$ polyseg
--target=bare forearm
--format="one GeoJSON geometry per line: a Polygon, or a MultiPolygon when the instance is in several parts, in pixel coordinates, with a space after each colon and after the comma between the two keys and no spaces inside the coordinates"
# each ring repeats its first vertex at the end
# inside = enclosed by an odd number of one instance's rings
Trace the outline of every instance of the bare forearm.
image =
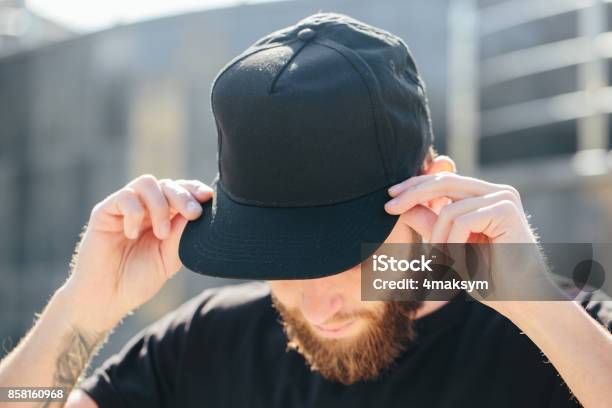
{"type": "Polygon", "coordinates": [[[507,315],[540,349],[554,366],[573,393],[585,408],[594,408],[607,406],[612,399],[612,335],[584,311],[577,303],[565,301],[563,302],[517,302],[507,315]]]}
{"type": "MultiPolygon", "coordinates": [[[[62,294],[57,293],[51,300],[30,332],[20,343],[0,364],[0,386],[7,387],[61,387],[66,390],[66,394],[73,388],[79,377],[83,372],[96,348],[102,341],[105,335],[85,326],[85,322],[81,322],[74,307],[70,303],[62,294]]],[[[28,404],[22,401],[19,407],[41,406],[40,402],[28,404]]]]}

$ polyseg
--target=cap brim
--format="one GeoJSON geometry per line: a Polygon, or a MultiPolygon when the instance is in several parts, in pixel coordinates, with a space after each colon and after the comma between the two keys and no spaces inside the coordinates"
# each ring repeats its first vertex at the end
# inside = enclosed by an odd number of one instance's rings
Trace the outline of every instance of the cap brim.
{"type": "Polygon", "coordinates": [[[362,244],[383,244],[395,225],[399,217],[385,213],[384,205],[390,198],[385,188],[353,200],[327,206],[282,208],[260,207],[241,204],[231,199],[223,190],[220,184],[216,182],[214,199],[203,205],[203,213],[198,219],[188,222],[180,239],[179,256],[184,266],[197,273],[218,277],[263,280],[304,279],[328,276],[347,270],[361,263],[369,254],[362,251],[362,244]]]}

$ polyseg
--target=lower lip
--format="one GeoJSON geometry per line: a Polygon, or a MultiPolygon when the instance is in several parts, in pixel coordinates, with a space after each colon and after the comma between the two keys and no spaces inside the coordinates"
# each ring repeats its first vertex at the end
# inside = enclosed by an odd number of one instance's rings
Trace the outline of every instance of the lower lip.
{"type": "Polygon", "coordinates": [[[327,328],[320,326],[316,325],[314,326],[318,333],[326,337],[332,337],[336,338],[345,336],[356,321],[354,320],[343,325],[333,328],[327,328]]]}

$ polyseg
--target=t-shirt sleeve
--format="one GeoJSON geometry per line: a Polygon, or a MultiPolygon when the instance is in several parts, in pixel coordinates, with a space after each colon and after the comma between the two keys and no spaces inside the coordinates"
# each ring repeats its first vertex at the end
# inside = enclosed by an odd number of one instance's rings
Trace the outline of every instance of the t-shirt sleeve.
{"type": "Polygon", "coordinates": [[[592,294],[588,294],[584,299],[581,299],[581,304],[590,316],[604,326],[610,332],[612,332],[612,300],[596,300],[592,294]]]}
{"type": "Polygon", "coordinates": [[[145,329],[132,338],[121,351],[107,360],[87,378],[77,386],[88,394],[101,408],[114,407],[124,408],[137,407],[171,407],[175,393],[176,377],[183,358],[183,352],[189,328],[193,317],[205,302],[207,297],[200,295],[145,329]]]}

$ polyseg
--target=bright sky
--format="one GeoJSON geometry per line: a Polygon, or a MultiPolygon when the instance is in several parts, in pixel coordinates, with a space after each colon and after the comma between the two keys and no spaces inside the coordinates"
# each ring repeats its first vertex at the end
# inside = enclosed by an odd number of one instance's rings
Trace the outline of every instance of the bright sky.
{"type": "Polygon", "coordinates": [[[27,5],[32,11],[77,31],[88,32],[103,29],[116,24],[133,22],[153,18],[205,9],[231,6],[239,4],[272,1],[277,0],[97,0],[93,1],[79,0],[27,0],[27,5]]]}

